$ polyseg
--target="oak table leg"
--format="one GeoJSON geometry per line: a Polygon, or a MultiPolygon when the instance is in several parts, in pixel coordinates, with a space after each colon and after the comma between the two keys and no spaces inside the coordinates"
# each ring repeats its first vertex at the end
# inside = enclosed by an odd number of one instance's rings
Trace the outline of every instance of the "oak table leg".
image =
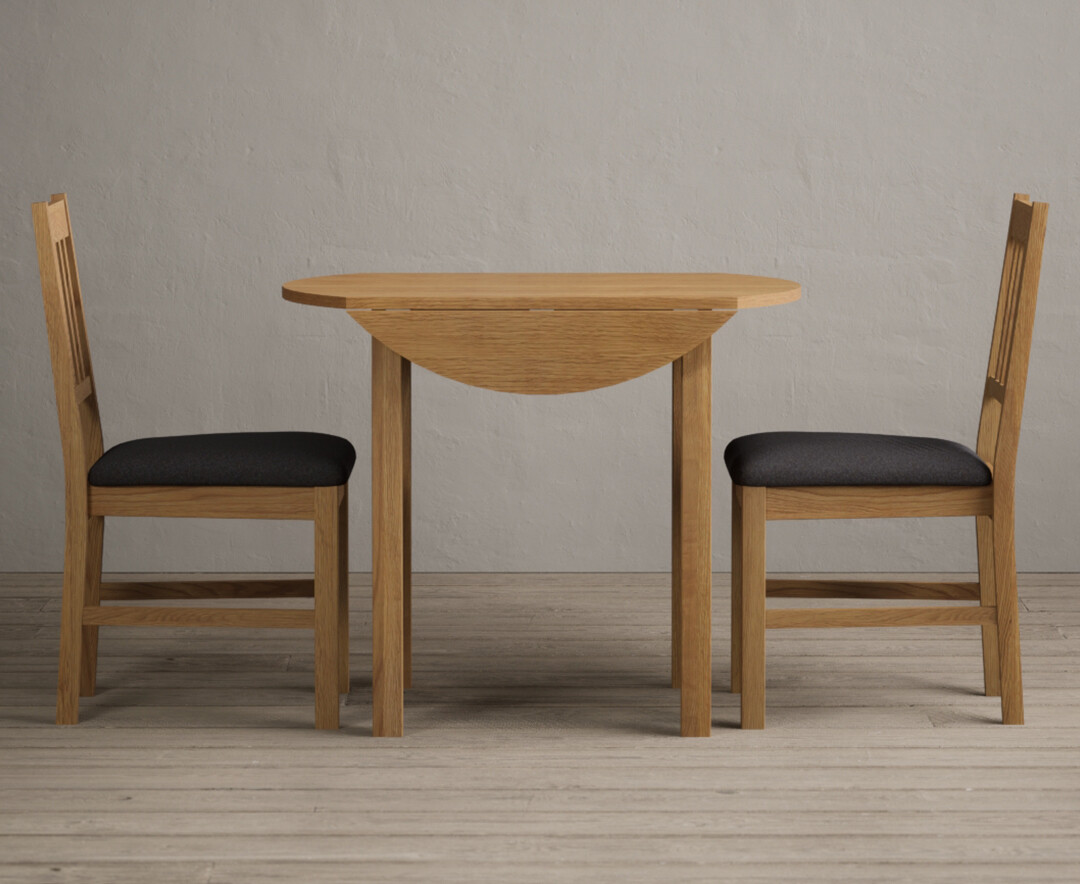
{"type": "Polygon", "coordinates": [[[373,337],[372,342],[372,478],[373,564],[372,589],[373,603],[373,736],[403,736],[403,729],[405,552],[405,442],[408,377],[407,362],[373,337]]]}
{"type": "Polygon", "coordinates": [[[672,362],[672,573],[671,680],[673,688],[680,688],[681,638],[681,566],[682,548],[680,527],[681,519],[681,492],[682,472],[681,468],[682,444],[682,359],[672,362]]]}
{"type": "Polygon", "coordinates": [[[402,596],[403,618],[403,686],[406,690],[412,687],[412,638],[411,557],[411,363],[403,358],[402,363],[402,453],[402,596]]]}
{"type": "Polygon", "coordinates": [[[709,736],[711,728],[711,341],[707,340],[674,363],[674,370],[680,377],[675,383],[679,408],[675,422],[678,429],[678,518],[674,533],[678,538],[677,594],[679,598],[679,633],[680,655],[678,676],[681,692],[681,735],[686,736],[709,736]]]}

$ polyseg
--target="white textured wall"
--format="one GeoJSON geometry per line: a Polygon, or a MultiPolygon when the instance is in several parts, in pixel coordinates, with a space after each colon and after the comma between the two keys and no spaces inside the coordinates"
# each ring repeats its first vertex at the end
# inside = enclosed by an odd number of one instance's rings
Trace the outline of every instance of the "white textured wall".
{"type": "MultiPolygon", "coordinates": [[[[141,2],[3,3],[0,16],[0,570],[59,570],[62,558],[63,474],[28,207],[58,189],[71,199],[107,445],[138,435],[242,429],[313,428],[350,436],[361,456],[353,483],[352,568],[370,567],[368,337],[345,316],[282,302],[280,283],[301,276],[351,271],[728,271],[783,276],[804,284],[801,303],[738,315],[714,340],[715,566],[727,568],[729,488],[720,453],[731,436],[765,428],[847,429],[942,435],[973,443],[1011,192],[1024,189],[1052,204],[1018,478],[1018,558],[1021,569],[1080,570],[1077,395],[1078,127],[1080,6],[1072,2],[504,2],[141,2]]],[[[666,369],[621,387],[568,397],[526,398],[469,389],[417,370],[414,383],[415,566],[420,570],[664,570],[668,565],[670,372],[666,369]]],[[[107,569],[304,569],[311,561],[309,529],[289,524],[115,520],[106,531],[107,569]]],[[[780,569],[967,569],[973,567],[973,525],[957,521],[772,525],[770,565],[780,569]]]]}

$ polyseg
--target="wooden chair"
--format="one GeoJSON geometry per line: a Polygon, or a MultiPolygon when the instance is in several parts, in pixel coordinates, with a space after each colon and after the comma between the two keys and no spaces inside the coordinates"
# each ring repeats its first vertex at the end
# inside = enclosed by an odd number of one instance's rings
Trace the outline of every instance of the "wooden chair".
{"type": "Polygon", "coordinates": [[[339,722],[339,693],[348,689],[347,481],[357,455],[348,440],[317,433],[232,433],[133,440],[105,452],[66,197],[62,193],[32,206],[65,469],[66,536],[57,707],[57,724],[77,724],[80,697],[95,694],[98,626],[116,625],[305,628],[315,630],[315,724],[320,729],[336,729],[339,722]],[[101,583],[104,516],[291,519],[314,521],[315,559],[314,580],[145,582],[101,583]],[[313,597],[313,609],[104,605],[103,600],[266,598],[313,597]]]}
{"type": "Polygon", "coordinates": [[[1014,475],[1048,207],[1017,193],[1013,198],[995,325],[983,397],[976,452],[946,440],[857,434],[805,433],[761,433],[733,440],[724,455],[733,482],[732,527],[732,692],[741,692],[741,727],[765,727],[765,633],[768,628],[902,626],[971,624],[981,626],[986,696],[1000,695],[1004,724],[1023,724],[1023,713],[1014,540],[1014,475]],[[765,532],[767,520],[927,517],[972,515],[976,518],[979,582],[903,583],[766,579],[765,532]],[[944,606],[766,610],[766,596],[789,597],[958,600],[979,602],[976,606],[944,606]]]}

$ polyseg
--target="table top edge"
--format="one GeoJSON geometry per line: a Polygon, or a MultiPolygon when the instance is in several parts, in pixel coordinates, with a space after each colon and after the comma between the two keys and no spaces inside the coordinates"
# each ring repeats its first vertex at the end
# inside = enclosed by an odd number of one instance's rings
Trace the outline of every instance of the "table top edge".
{"type": "Polygon", "coordinates": [[[296,304],[351,310],[388,309],[510,310],[515,309],[657,310],[686,309],[736,310],[790,303],[801,299],[801,286],[792,280],[739,274],[703,273],[597,274],[543,273],[366,273],[313,277],[289,281],[282,286],[282,298],[296,304]],[[517,292],[498,291],[502,287],[522,289],[517,292]]]}

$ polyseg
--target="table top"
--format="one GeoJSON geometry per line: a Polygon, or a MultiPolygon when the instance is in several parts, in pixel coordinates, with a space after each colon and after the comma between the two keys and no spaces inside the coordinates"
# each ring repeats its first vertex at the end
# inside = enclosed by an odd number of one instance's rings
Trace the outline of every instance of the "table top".
{"type": "Polygon", "coordinates": [[[353,310],[707,310],[729,311],[788,303],[799,299],[801,287],[793,281],[748,275],[705,273],[512,273],[363,273],[307,278],[286,283],[282,289],[285,300],[307,305],[353,310]]]}

